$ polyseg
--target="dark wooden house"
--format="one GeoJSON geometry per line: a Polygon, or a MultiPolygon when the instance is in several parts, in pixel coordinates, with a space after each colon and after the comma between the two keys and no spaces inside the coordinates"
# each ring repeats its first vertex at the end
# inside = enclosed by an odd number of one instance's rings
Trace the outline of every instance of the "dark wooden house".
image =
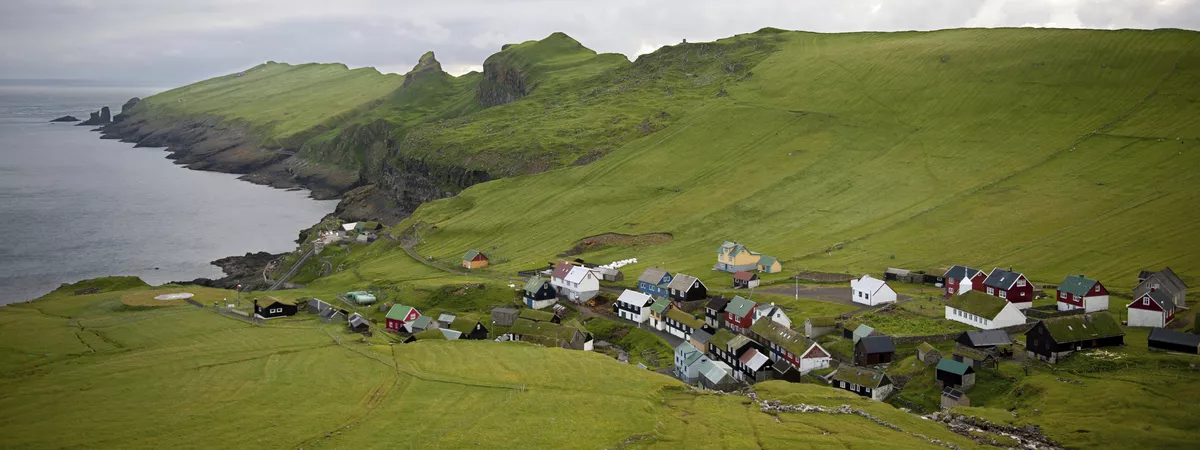
{"type": "Polygon", "coordinates": [[[1200,352],[1200,335],[1183,333],[1170,330],[1156,328],[1151,330],[1148,337],[1148,347],[1152,349],[1184,353],[1197,354],[1200,352]]]}
{"type": "Polygon", "coordinates": [[[859,366],[870,366],[883,364],[887,364],[893,361],[895,354],[895,347],[892,338],[888,336],[868,336],[860,339],[855,345],[855,364],[859,366]]]}
{"type": "Polygon", "coordinates": [[[698,278],[683,274],[676,274],[667,286],[668,295],[670,299],[678,305],[687,302],[698,300],[702,300],[707,298],[707,288],[698,278]]]}
{"type": "Polygon", "coordinates": [[[558,294],[557,289],[547,280],[535,275],[529,278],[523,290],[523,300],[527,308],[541,309],[549,306],[556,302],[558,294]]]}
{"type": "Polygon", "coordinates": [[[1124,332],[1115,318],[1107,312],[1098,312],[1090,314],[1051,318],[1040,321],[1026,333],[1026,349],[1029,357],[1055,363],[1074,352],[1094,348],[1123,345],[1124,332]]]}
{"type": "Polygon", "coordinates": [[[740,271],[733,274],[732,278],[733,282],[733,288],[738,289],[746,289],[758,287],[760,284],[760,280],[757,274],[755,273],[744,271],[740,271]]]}
{"type": "Polygon", "coordinates": [[[264,297],[254,300],[255,315],[264,319],[268,319],[295,315],[298,311],[298,307],[294,301],[275,298],[273,297],[264,297]]]}
{"type": "Polygon", "coordinates": [[[725,311],[728,304],[729,300],[723,297],[718,296],[711,299],[705,306],[705,324],[715,329],[721,327],[725,322],[725,311]]]}

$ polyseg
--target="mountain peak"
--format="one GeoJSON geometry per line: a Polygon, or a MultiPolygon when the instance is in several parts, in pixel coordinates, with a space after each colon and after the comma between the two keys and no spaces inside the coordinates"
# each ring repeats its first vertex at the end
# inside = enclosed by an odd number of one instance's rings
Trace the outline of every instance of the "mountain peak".
{"type": "Polygon", "coordinates": [[[422,55],[414,68],[405,75],[405,79],[402,86],[408,86],[419,78],[428,74],[439,73],[443,73],[440,63],[436,59],[433,51],[428,51],[422,55]]]}

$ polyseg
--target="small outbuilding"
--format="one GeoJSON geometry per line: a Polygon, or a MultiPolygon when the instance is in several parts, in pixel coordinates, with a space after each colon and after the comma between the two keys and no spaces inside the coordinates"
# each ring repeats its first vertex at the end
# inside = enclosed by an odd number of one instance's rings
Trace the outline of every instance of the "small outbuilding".
{"type": "Polygon", "coordinates": [[[466,252],[462,258],[462,266],[468,270],[486,267],[489,263],[487,256],[476,250],[472,249],[466,252]]]}
{"type": "Polygon", "coordinates": [[[942,358],[941,352],[927,342],[922,342],[917,348],[918,359],[928,366],[932,366],[938,363],[942,358]]]}
{"type": "Polygon", "coordinates": [[[1200,353],[1200,335],[1183,333],[1170,330],[1156,328],[1151,330],[1148,337],[1148,347],[1151,349],[1183,353],[1197,354],[1200,353]]]}
{"type": "Polygon", "coordinates": [[[943,387],[953,387],[960,388],[965,391],[975,384],[975,369],[966,364],[949,359],[942,358],[939,362],[936,368],[936,379],[943,387]]]}
{"type": "Polygon", "coordinates": [[[328,303],[318,299],[312,297],[306,304],[306,311],[311,314],[319,314],[324,311],[331,307],[328,303]]]}
{"type": "Polygon", "coordinates": [[[894,388],[892,381],[884,372],[869,368],[846,365],[842,365],[828,377],[833,387],[849,391],[876,401],[884,401],[894,388]]]}
{"type": "Polygon", "coordinates": [[[896,293],[885,281],[874,278],[869,275],[864,274],[861,278],[850,282],[852,291],[852,302],[870,306],[874,306],[886,303],[895,303],[897,299],[896,293]]]}
{"type": "Polygon", "coordinates": [[[370,325],[368,319],[357,313],[353,313],[348,319],[348,326],[352,332],[363,333],[369,331],[370,325]]]}
{"type": "Polygon", "coordinates": [[[837,318],[834,316],[823,316],[821,317],[810,317],[805,320],[805,336],[811,339],[815,339],[826,334],[833,332],[837,324],[837,318]]]}
{"type": "Polygon", "coordinates": [[[740,271],[733,274],[732,278],[733,280],[733,289],[751,289],[759,286],[761,282],[757,274],[745,271],[740,271]]]}
{"type": "Polygon", "coordinates": [[[519,310],[511,308],[498,307],[491,310],[491,321],[493,326],[506,327],[512,326],[519,316],[519,310]]]}
{"type": "Polygon", "coordinates": [[[348,320],[348,311],[334,308],[330,308],[320,314],[321,321],[325,323],[340,323],[348,320]]]}
{"type": "Polygon", "coordinates": [[[892,338],[888,336],[868,336],[860,339],[855,345],[855,364],[861,366],[870,366],[883,364],[887,364],[893,361],[895,353],[895,347],[892,338]]]}
{"type": "Polygon", "coordinates": [[[950,387],[944,387],[941,396],[941,409],[946,410],[955,407],[970,407],[970,401],[967,395],[963,391],[950,387]]]}

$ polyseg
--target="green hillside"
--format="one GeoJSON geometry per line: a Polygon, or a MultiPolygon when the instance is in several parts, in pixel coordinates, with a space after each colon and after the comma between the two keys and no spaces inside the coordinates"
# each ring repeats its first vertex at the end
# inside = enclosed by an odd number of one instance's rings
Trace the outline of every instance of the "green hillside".
{"type": "Polygon", "coordinates": [[[764,392],[789,401],[860,408],[902,430],[887,428],[859,416],[762,412],[745,397],[694,393],[673,379],[595,353],[549,349],[516,343],[436,341],[391,345],[381,332],[365,343],[339,325],[324,325],[307,314],[257,327],[190,306],[127,307],[118,300],[123,291],[80,296],[61,291],[36,302],[0,308],[0,393],[0,410],[6,419],[0,426],[0,445],[7,448],[118,447],[212,448],[217,447],[301,448],[458,448],[474,446],[493,448],[730,447],[795,448],[797,444],[842,447],[926,448],[931,444],[917,434],[974,449],[976,445],[936,424],[851,394],[821,386],[780,385],[764,392]]]}
{"type": "MultiPolygon", "coordinates": [[[[887,266],[927,269],[962,263],[984,267],[1011,266],[1042,282],[1056,282],[1069,273],[1087,273],[1119,291],[1131,289],[1137,269],[1169,265],[1189,279],[1200,269],[1200,258],[1183,250],[1200,244],[1190,205],[1200,200],[1200,185],[1192,168],[1200,166],[1200,68],[1200,34],[1181,31],[1107,31],[1000,29],[919,33],[773,34],[775,51],[747,70],[745,80],[727,85],[728,95],[686,101],[691,110],[674,114],[671,126],[621,147],[593,164],[475,185],[453,198],[427,203],[403,225],[424,224],[420,252],[451,260],[470,247],[485,250],[515,268],[546,262],[584,237],[610,232],[630,234],[665,232],[675,237],[669,244],[639,249],[611,248],[585,256],[597,262],[631,257],[725,281],[709,272],[717,245],[735,239],[782,260],[786,270],[878,271],[887,266]]],[[[676,101],[660,94],[665,110],[676,101]]]]}

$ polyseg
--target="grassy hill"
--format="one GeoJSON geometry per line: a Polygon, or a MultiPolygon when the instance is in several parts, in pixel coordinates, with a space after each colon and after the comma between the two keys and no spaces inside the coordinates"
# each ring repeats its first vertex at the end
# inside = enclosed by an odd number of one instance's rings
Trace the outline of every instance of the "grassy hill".
{"type": "MultiPolygon", "coordinates": [[[[605,233],[669,233],[675,238],[665,245],[633,249],[613,247],[584,256],[597,262],[636,257],[644,264],[665,262],[668,268],[708,277],[716,246],[728,238],[782,259],[786,273],[803,268],[839,272],[878,271],[885,267],[938,268],[961,262],[982,267],[1011,266],[1042,282],[1055,283],[1068,273],[1087,273],[1119,292],[1131,289],[1137,269],[1170,265],[1189,279],[1200,269],[1198,257],[1181,249],[1200,243],[1191,210],[1182,206],[1200,200],[1200,184],[1191,168],[1200,163],[1198,33],[1179,31],[1109,31],[998,29],[918,33],[772,34],[774,50],[721,95],[688,102],[692,110],[675,115],[669,127],[624,145],[593,164],[475,185],[453,198],[427,203],[405,225],[424,224],[422,253],[452,259],[470,247],[484,250],[516,267],[543,263],[584,237],[605,233]]],[[[666,106],[676,101],[659,93],[666,106]]]]}
{"type": "Polygon", "coordinates": [[[7,447],[202,447],[325,448],[370,447],[456,448],[483,445],[494,448],[733,447],[794,448],[797,444],[831,446],[887,445],[891,448],[926,448],[930,444],[915,433],[974,449],[974,443],[937,425],[884,405],[825,387],[780,385],[765,392],[792,402],[854,406],[901,428],[897,431],[856,416],[813,414],[764,414],[745,397],[691,392],[671,378],[617,362],[600,354],[544,348],[515,343],[436,341],[391,345],[381,333],[363,343],[339,325],[324,325],[304,314],[257,327],[190,306],[131,307],[119,299],[146,288],[134,288],[81,296],[62,290],[38,301],[0,309],[0,393],[0,409],[7,419],[0,426],[0,445],[7,447]]]}

